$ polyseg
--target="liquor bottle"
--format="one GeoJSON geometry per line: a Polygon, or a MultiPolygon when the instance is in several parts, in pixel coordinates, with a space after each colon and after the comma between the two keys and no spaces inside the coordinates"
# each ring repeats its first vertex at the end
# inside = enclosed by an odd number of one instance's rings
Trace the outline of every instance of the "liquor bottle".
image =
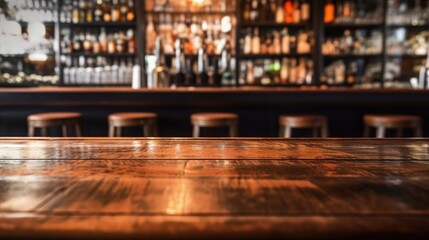
{"type": "Polygon", "coordinates": [[[177,86],[185,86],[186,82],[185,67],[185,56],[183,50],[182,44],[180,39],[178,37],[175,42],[175,62],[176,72],[175,81],[177,86]]]}
{"type": "Polygon", "coordinates": [[[261,46],[261,40],[259,36],[259,29],[255,27],[254,32],[252,39],[252,53],[255,54],[260,54],[261,46]]]}
{"type": "Polygon", "coordinates": [[[84,22],[86,21],[86,10],[87,4],[84,0],[80,0],[79,3],[79,22],[83,23],[84,22]]]}
{"type": "Polygon", "coordinates": [[[134,0],[128,0],[128,12],[126,14],[126,19],[128,22],[132,22],[135,21],[135,13],[134,0]]]}
{"type": "Polygon", "coordinates": [[[313,83],[313,65],[314,65],[312,60],[310,58],[307,63],[307,71],[305,79],[305,83],[308,85],[314,84],[313,83]]]}
{"type": "Polygon", "coordinates": [[[137,53],[136,52],[136,41],[133,29],[129,29],[127,32],[127,36],[128,42],[127,47],[128,45],[128,53],[133,54],[137,53]]]}
{"type": "Polygon", "coordinates": [[[276,1],[278,0],[270,0],[269,5],[270,6],[269,9],[269,21],[271,22],[275,22],[276,20],[277,6],[276,1]]]}
{"type": "Polygon", "coordinates": [[[309,38],[307,33],[305,32],[300,32],[298,35],[297,52],[299,54],[303,54],[310,53],[311,51],[311,45],[309,42],[309,38]]]}
{"type": "Polygon", "coordinates": [[[103,21],[106,22],[111,22],[112,20],[111,9],[113,9],[113,5],[112,7],[111,2],[110,0],[104,0],[105,2],[103,12],[103,21]]]}
{"type": "Polygon", "coordinates": [[[102,22],[103,20],[103,0],[97,0],[97,3],[94,10],[94,21],[97,22],[102,22]]]}
{"type": "Polygon", "coordinates": [[[290,49],[291,53],[297,53],[297,40],[295,35],[291,35],[293,36],[290,36],[290,49]]]}
{"type": "Polygon", "coordinates": [[[107,53],[108,49],[108,41],[105,29],[103,28],[102,27],[100,33],[99,38],[100,48],[100,52],[105,53],[107,53]]]}
{"type": "Polygon", "coordinates": [[[221,84],[224,86],[232,86],[234,85],[235,75],[234,71],[232,70],[231,63],[231,58],[232,60],[231,53],[231,49],[230,44],[228,39],[221,54],[222,69],[223,71],[222,75],[221,84]]]}
{"type": "Polygon", "coordinates": [[[75,1],[73,3],[72,18],[72,22],[75,23],[75,24],[80,22],[80,17],[79,6],[79,2],[75,1]]]}
{"type": "Polygon", "coordinates": [[[294,8],[292,0],[286,0],[284,4],[284,14],[285,18],[284,22],[289,23],[293,23],[293,20],[294,8]]]}
{"type": "Polygon", "coordinates": [[[280,54],[282,53],[281,44],[280,36],[279,32],[275,31],[273,34],[274,38],[273,36],[273,53],[276,54],[280,54]]]}
{"type": "Polygon", "coordinates": [[[287,58],[283,58],[282,60],[282,64],[280,74],[280,78],[281,84],[286,84],[288,83],[289,73],[288,60],[287,58]]]}
{"type": "Polygon", "coordinates": [[[109,35],[107,39],[108,39],[107,49],[107,53],[112,54],[114,54],[116,50],[116,42],[115,39],[117,38],[111,35],[109,35]]]}
{"type": "Polygon", "coordinates": [[[282,31],[282,53],[285,54],[289,54],[290,52],[290,37],[288,33],[288,29],[286,28],[285,27],[282,31]]]}
{"type": "Polygon", "coordinates": [[[246,54],[251,54],[252,52],[252,39],[251,28],[248,28],[247,31],[247,33],[244,39],[244,46],[243,53],[246,54]]]}
{"type": "Polygon", "coordinates": [[[250,85],[254,85],[255,83],[254,70],[254,66],[252,62],[253,61],[249,61],[247,62],[246,79],[246,83],[250,85]]]}
{"type": "Polygon", "coordinates": [[[156,40],[155,51],[155,67],[152,71],[151,76],[151,81],[148,85],[148,86],[156,88],[157,87],[167,87],[170,85],[169,80],[170,80],[169,71],[165,63],[165,59],[163,47],[162,40],[160,36],[158,36],[156,40]]]}
{"type": "Polygon", "coordinates": [[[244,5],[243,16],[243,21],[245,22],[249,22],[251,19],[251,9],[252,1],[250,0],[246,0],[244,5]]]}
{"type": "Polygon", "coordinates": [[[276,18],[275,16],[276,23],[283,23],[285,19],[284,14],[284,9],[281,3],[283,2],[281,0],[277,2],[276,9],[276,18]]]}
{"type": "Polygon", "coordinates": [[[296,59],[292,59],[291,62],[289,69],[289,82],[292,84],[296,84],[297,78],[297,71],[296,66],[297,68],[297,61],[296,59]]]}
{"type": "Polygon", "coordinates": [[[148,19],[148,24],[146,29],[147,47],[147,51],[149,52],[153,52],[155,48],[155,44],[157,36],[157,34],[155,31],[155,29],[153,21],[152,16],[149,16],[148,19]]]}
{"type": "Polygon", "coordinates": [[[119,3],[118,1],[120,0],[113,0],[112,3],[113,4],[111,10],[111,21],[114,22],[119,22],[121,19],[121,13],[119,3]]]}
{"type": "Polygon", "coordinates": [[[92,23],[94,19],[94,6],[93,2],[88,2],[86,6],[86,10],[85,19],[87,23],[92,23]]]}
{"type": "Polygon", "coordinates": [[[92,42],[93,53],[95,53],[96,54],[101,52],[101,47],[99,39],[98,40],[96,36],[93,36],[93,44],[92,42]]]}
{"type": "Polygon", "coordinates": [[[349,20],[351,16],[351,4],[349,0],[345,0],[344,2],[343,11],[343,16],[345,20],[349,20]]]}
{"type": "Polygon", "coordinates": [[[92,43],[93,43],[91,35],[88,31],[85,36],[85,38],[82,45],[84,51],[88,53],[91,53],[93,51],[93,47],[92,43]]]}
{"type": "Polygon", "coordinates": [[[270,60],[266,59],[264,61],[263,73],[260,83],[261,81],[261,85],[271,85],[272,83],[272,78],[270,70],[270,60]]]}
{"type": "Polygon", "coordinates": [[[209,84],[209,77],[207,71],[207,64],[208,62],[207,55],[204,48],[202,46],[198,51],[198,80],[197,82],[203,86],[208,86],[209,84]]]}
{"type": "Polygon", "coordinates": [[[195,66],[193,61],[191,58],[187,58],[186,60],[185,58],[186,65],[185,63],[186,71],[186,80],[188,85],[191,86],[196,86],[197,84],[197,76],[195,66]]]}
{"type": "Polygon", "coordinates": [[[259,19],[259,15],[258,0],[252,0],[250,15],[250,20],[253,21],[258,21],[259,19]]]}
{"type": "Polygon", "coordinates": [[[128,10],[129,12],[127,0],[121,0],[120,5],[120,21],[125,22],[127,21],[127,16],[128,10]]]}
{"type": "Polygon", "coordinates": [[[125,42],[126,44],[125,37],[126,39],[124,32],[121,31],[117,36],[116,38],[115,36],[116,41],[116,45],[115,50],[117,53],[124,53],[125,51],[125,42]]]}
{"type": "Polygon", "coordinates": [[[327,2],[324,9],[324,22],[327,23],[331,23],[335,21],[335,6],[332,2],[332,0],[327,0],[327,2]]]}
{"type": "Polygon", "coordinates": [[[299,64],[297,68],[297,72],[298,84],[303,84],[305,83],[306,73],[306,60],[303,58],[302,57],[299,61],[299,64]]]}
{"type": "Polygon", "coordinates": [[[310,5],[308,1],[309,0],[303,0],[301,4],[301,21],[305,22],[308,21],[309,21],[310,17],[310,5]]]}
{"type": "Polygon", "coordinates": [[[268,16],[267,12],[267,9],[269,9],[269,7],[267,3],[267,0],[260,0],[261,2],[259,9],[259,16],[258,21],[262,21],[263,22],[268,21],[269,14],[268,16]]]}
{"type": "Polygon", "coordinates": [[[301,19],[301,12],[299,2],[300,1],[296,0],[295,1],[293,5],[293,23],[300,23],[301,19]]]}

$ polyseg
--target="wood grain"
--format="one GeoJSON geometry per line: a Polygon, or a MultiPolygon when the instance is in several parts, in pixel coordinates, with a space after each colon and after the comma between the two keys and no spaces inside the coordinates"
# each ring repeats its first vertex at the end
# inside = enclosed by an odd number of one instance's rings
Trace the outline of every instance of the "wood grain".
{"type": "Polygon", "coordinates": [[[253,139],[181,139],[177,138],[69,139],[40,138],[8,139],[2,138],[0,142],[0,238],[49,238],[74,239],[81,238],[114,239],[130,238],[141,239],[259,239],[276,238],[301,239],[374,239],[386,238],[397,239],[426,239],[429,232],[429,139],[253,139]]]}

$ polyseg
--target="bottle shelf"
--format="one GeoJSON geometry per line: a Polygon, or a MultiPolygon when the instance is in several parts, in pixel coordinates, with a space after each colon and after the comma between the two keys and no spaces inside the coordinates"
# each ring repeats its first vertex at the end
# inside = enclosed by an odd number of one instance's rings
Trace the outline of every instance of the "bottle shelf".
{"type": "Polygon", "coordinates": [[[68,26],[73,28],[76,27],[84,28],[86,27],[90,28],[91,27],[97,28],[101,27],[108,28],[134,28],[138,25],[134,22],[95,22],[91,23],[61,23],[62,26],[68,26]]]}
{"type": "Polygon", "coordinates": [[[356,29],[361,28],[383,28],[383,24],[381,23],[361,23],[363,24],[357,23],[328,23],[330,24],[325,24],[325,28],[329,29],[344,28],[352,28],[356,29]]]}
{"type": "Polygon", "coordinates": [[[80,53],[63,53],[61,54],[65,56],[76,57],[81,57],[79,56],[88,57],[99,57],[97,56],[106,57],[132,57],[136,56],[136,54],[128,53],[87,53],[84,52],[80,53]]]}
{"type": "MultiPolygon", "coordinates": [[[[219,58],[222,56],[218,54],[207,54],[207,57],[212,58],[219,58]]],[[[185,54],[185,57],[188,58],[198,58],[198,55],[196,54],[185,54]]],[[[173,54],[165,54],[165,57],[170,58],[172,58],[176,56],[173,54]]],[[[153,54],[146,54],[148,55],[152,55],[153,57],[153,54]]],[[[233,57],[235,57],[234,53],[232,56],[233,57]]]]}
{"type": "Polygon", "coordinates": [[[416,58],[418,59],[425,58],[428,56],[426,55],[407,54],[387,54],[387,57],[390,58],[416,58]]]}
{"type": "MultiPolygon", "coordinates": [[[[56,22],[46,21],[44,21],[40,22],[46,26],[50,27],[54,27],[56,24],[56,22]]],[[[19,24],[24,27],[27,27],[29,23],[28,21],[18,21],[19,24]]]]}
{"type": "Polygon", "coordinates": [[[311,53],[302,53],[304,54],[296,53],[292,53],[290,54],[246,54],[240,55],[240,58],[243,59],[276,59],[287,58],[306,57],[311,57],[311,53]]]}
{"type": "Polygon", "coordinates": [[[381,53],[377,53],[379,54],[338,54],[334,55],[328,54],[323,54],[323,57],[330,59],[337,59],[348,58],[346,59],[355,58],[372,58],[381,57],[384,55],[381,53]]]}
{"type": "Polygon", "coordinates": [[[389,28],[407,28],[420,29],[429,30],[429,24],[421,25],[405,24],[387,24],[386,26],[389,28]]]}
{"type": "Polygon", "coordinates": [[[144,13],[152,15],[161,14],[180,15],[235,15],[236,13],[232,11],[198,11],[194,12],[188,11],[147,11],[144,13]]]}
{"type": "MultiPolygon", "coordinates": [[[[0,54],[0,58],[22,58],[27,57],[32,53],[26,53],[22,54],[0,54]]],[[[49,53],[44,53],[49,57],[54,57],[55,55],[55,53],[51,52],[49,53]]]]}
{"type": "Polygon", "coordinates": [[[241,22],[241,27],[244,28],[264,27],[281,28],[303,28],[309,26],[309,23],[284,23],[266,22],[243,22],[242,24],[241,22]]]}

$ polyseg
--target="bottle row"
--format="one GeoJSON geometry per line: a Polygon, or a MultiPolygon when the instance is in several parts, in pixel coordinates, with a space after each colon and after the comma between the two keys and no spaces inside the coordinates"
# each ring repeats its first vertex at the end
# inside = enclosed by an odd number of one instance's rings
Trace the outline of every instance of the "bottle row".
{"type": "Polygon", "coordinates": [[[80,31],[73,31],[73,38],[71,38],[71,34],[69,30],[64,30],[62,39],[61,44],[62,51],[64,54],[73,53],[109,53],[107,54],[123,53],[136,54],[136,41],[134,31],[133,29],[128,29],[125,33],[125,31],[113,31],[107,32],[103,27],[99,32],[95,30],[91,31],[88,30],[79,32],[80,31]]]}
{"type": "Polygon", "coordinates": [[[236,7],[236,1],[224,0],[195,0],[189,1],[191,0],[186,1],[182,0],[145,0],[145,8],[147,11],[162,12],[189,12],[193,13],[197,12],[204,13],[211,13],[216,12],[214,13],[225,12],[233,12],[236,7]]]}
{"type": "Polygon", "coordinates": [[[425,25],[429,24],[429,3],[425,0],[404,1],[388,0],[388,11],[387,24],[400,24],[421,25],[425,25]]]}
{"type": "Polygon", "coordinates": [[[206,48],[208,54],[220,54],[226,42],[229,41],[234,45],[234,41],[230,41],[233,39],[235,32],[232,31],[235,19],[234,19],[229,16],[222,16],[200,17],[196,16],[190,17],[183,14],[175,16],[168,14],[162,14],[156,17],[151,15],[148,16],[148,24],[146,28],[146,51],[149,53],[153,53],[157,36],[162,36],[165,54],[174,54],[175,48],[174,43],[176,39],[182,39],[184,46],[185,54],[197,54],[199,48],[204,45],[206,48]]]}
{"type": "Polygon", "coordinates": [[[78,0],[65,0],[61,8],[60,21],[64,23],[89,23],[98,22],[102,23],[119,22],[135,22],[136,18],[135,6],[134,5],[134,0],[78,0]]]}
{"type": "Polygon", "coordinates": [[[322,53],[326,55],[351,54],[381,54],[383,50],[383,36],[382,32],[377,30],[371,31],[366,30],[362,29],[357,29],[353,34],[348,28],[344,32],[343,36],[336,38],[330,38],[326,40],[323,44],[322,49],[322,53]]]}
{"type": "Polygon", "coordinates": [[[276,31],[272,31],[266,32],[265,36],[261,37],[259,33],[259,28],[253,28],[255,29],[248,28],[247,33],[242,41],[242,45],[241,49],[244,54],[307,54],[311,52],[314,40],[311,32],[299,31],[297,35],[289,34],[288,28],[284,28],[281,32],[276,31]]]}
{"type": "Polygon", "coordinates": [[[407,40],[407,33],[405,29],[396,29],[390,33],[390,35],[387,40],[387,53],[394,55],[400,55],[404,54],[415,55],[426,56],[429,48],[428,43],[429,31],[424,31],[418,32],[414,35],[410,35],[407,40]]]}
{"type": "Polygon", "coordinates": [[[363,84],[367,84],[375,82],[375,80],[380,79],[382,74],[382,66],[381,62],[374,61],[366,62],[361,59],[359,59],[347,63],[343,60],[335,61],[329,65],[325,67],[324,71],[321,77],[321,82],[325,84],[332,85],[348,85],[352,86],[356,83],[363,84]]]}
{"type": "Polygon", "coordinates": [[[268,22],[296,24],[310,21],[309,20],[311,15],[310,10],[310,5],[309,0],[245,0],[243,8],[242,18],[244,22],[268,22]]]}
{"type": "Polygon", "coordinates": [[[135,62],[132,58],[124,58],[120,59],[116,58],[112,60],[104,57],[86,58],[81,56],[76,58],[69,57],[65,59],[65,66],[63,69],[64,84],[69,85],[130,85],[133,78],[133,69],[135,62]]]}
{"type": "Polygon", "coordinates": [[[324,9],[324,23],[342,23],[365,24],[381,24],[383,20],[383,6],[382,1],[364,0],[354,1],[356,0],[327,0],[324,9]]]}
{"type": "Polygon", "coordinates": [[[313,63],[311,59],[303,58],[284,58],[281,60],[264,60],[248,61],[241,63],[240,72],[241,70],[240,79],[240,85],[245,85],[309,85],[313,84],[313,63]]]}
{"type": "Polygon", "coordinates": [[[57,12],[55,7],[57,0],[17,0],[15,1],[7,1],[7,7],[4,8],[0,8],[0,15],[4,14],[8,16],[8,20],[11,20],[23,22],[31,22],[35,21],[40,22],[52,22],[56,21],[57,17],[57,12]]]}

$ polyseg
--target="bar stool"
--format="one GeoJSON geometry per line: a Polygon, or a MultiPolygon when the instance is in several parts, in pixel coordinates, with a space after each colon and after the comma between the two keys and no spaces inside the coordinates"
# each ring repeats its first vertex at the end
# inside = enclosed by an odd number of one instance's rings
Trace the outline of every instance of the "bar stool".
{"type": "Polygon", "coordinates": [[[132,127],[143,126],[143,133],[145,137],[154,136],[158,136],[157,127],[157,114],[148,112],[125,112],[123,113],[113,113],[108,116],[109,128],[109,137],[121,137],[122,135],[121,131],[123,127],[132,127]]]}
{"type": "Polygon", "coordinates": [[[365,115],[364,118],[365,127],[364,134],[365,138],[370,136],[370,131],[371,127],[376,128],[376,138],[385,138],[386,129],[395,129],[397,132],[397,137],[402,137],[403,133],[403,129],[410,128],[414,130],[414,137],[422,137],[422,120],[419,116],[405,115],[365,115]]]}
{"type": "Polygon", "coordinates": [[[318,137],[320,132],[320,136],[324,138],[328,137],[328,122],[326,116],[316,115],[294,115],[294,116],[283,115],[279,117],[280,132],[279,135],[280,137],[291,138],[292,136],[292,128],[313,128],[313,137],[318,137]]]}
{"type": "Polygon", "coordinates": [[[229,127],[229,137],[238,137],[238,115],[231,113],[196,113],[191,115],[191,122],[193,126],[193,137],[200,137],[200,127],[229,127]]]}
{"type": "Polygon", "coordinates": [[[47,135],[47,128],[54,126],[62,126],[62,134],[64,137],[68,137],[68,127],[74,126],[76,136],[79,137],[81,136],[81,128],[80,124],[81,120],[81,114],[74,112],[54,112],[50,113],[42,113],[29,115],[27,118],[28,124],[28,137],[34,137],[36,128],[41,128],[41,136],[46,137],[47,135]]]}

